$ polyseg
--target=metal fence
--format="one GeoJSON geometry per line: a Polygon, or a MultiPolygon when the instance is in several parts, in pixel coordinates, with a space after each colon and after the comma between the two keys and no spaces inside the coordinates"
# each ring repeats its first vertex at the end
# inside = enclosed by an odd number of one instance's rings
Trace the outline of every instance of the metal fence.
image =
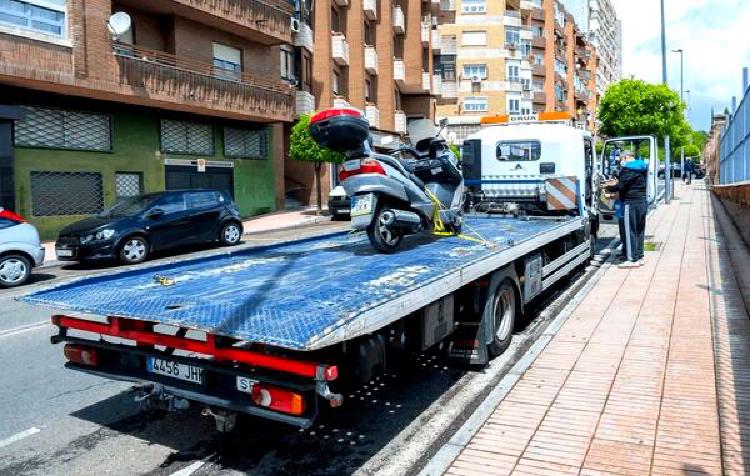
{"type": "Polygon", "coordinates": [[[735,184],[741,182],[750,181],[750,88],[745,93],[741,103],[732,116],[721,136],[720,153],[720,184],[724,185],[735,184]]]}

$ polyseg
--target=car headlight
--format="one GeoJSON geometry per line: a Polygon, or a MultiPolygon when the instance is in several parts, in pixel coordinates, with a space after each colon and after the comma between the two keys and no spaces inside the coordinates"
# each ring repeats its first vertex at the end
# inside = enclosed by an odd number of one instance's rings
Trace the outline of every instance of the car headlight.
{"type": "Polygon", "coordinates": [[[110,239],[115,233],[115,231],[111,229],[105,229],[96,233],[95,238],[97,241],[106,240],[110,239]]]}
{"type": "Polygon", "coordinates": [[[81,244],[85,244],[94,240],[95,236],[96,235],[91,234],[89,235],[81,236],[80,238],[80,242],[81,244]]]}

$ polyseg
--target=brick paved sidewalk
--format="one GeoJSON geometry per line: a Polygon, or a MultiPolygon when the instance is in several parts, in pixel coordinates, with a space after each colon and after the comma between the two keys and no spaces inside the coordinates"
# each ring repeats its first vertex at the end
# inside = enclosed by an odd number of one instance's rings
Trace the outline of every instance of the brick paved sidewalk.
{"type": "Polygon", "coordinates": [[[657,245],[657,251],[647,253],[645,266],[630,271],[611,266],[448,468],[447,475],[552,474],[743,474],[750,465],[750,428],[746,425],[750,419],[750,323],[736,277],[738,273],[750,274],[750,263],[727,226],[725,237],[716,221],[723,219],[702,183],[687,187],[677,186],[680,199],[658,209],[649,220],[647,233],[657,245]]]}

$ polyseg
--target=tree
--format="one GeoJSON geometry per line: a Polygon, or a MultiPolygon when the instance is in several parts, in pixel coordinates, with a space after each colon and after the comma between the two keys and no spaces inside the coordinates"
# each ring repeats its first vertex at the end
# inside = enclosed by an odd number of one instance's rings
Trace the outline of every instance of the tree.
{"type": "Polygon", "coordinates": [[[321,174],[321,167],[323,162],[332,163],[342,163],[346,157],[342,154],[320,146],[315,142],[310,133],[310,115],[302,115],[292,129],[290,140],[290,157],[294,160],[307,161],[314,162],[317,203],[317,211],[319,215],[322,211],[321,174]]]}
{"type": "Polygon", "coordinates": [[[697,145],[693,144],[687,144],[685,147],[684,151],[685,157],[699,157],[700,155],[701,150],[697,145]]]}
{"type": "Polygon", "coordinates": [[[660,139],[668,135],[680,141],[689,129],[684,116],[685,105],[680,99],[678,94],[664,85],[647,83],[641,80],[625,79],[609,87],[601,101],[598,117],[602,124],[600,131],[604,136],[653,135],[660,139]]]}

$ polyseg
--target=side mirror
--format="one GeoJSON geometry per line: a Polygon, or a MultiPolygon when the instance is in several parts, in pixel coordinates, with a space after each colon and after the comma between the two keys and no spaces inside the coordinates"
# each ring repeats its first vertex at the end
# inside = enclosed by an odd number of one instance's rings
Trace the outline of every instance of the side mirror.
{"type": "Polygon", "coordinates": [[[445,128],[448,124],[448,120],[447,118],[443,118],[439,120],[439,125],[441,128],[445,128]]]}
{"type": "Polygon", "coordinates": [[[146,217],[146,218],[151,220],[156,219],[164,215],[165,213],[164,209],[159,208],[155,208],[147,212],[146,217]]]}

